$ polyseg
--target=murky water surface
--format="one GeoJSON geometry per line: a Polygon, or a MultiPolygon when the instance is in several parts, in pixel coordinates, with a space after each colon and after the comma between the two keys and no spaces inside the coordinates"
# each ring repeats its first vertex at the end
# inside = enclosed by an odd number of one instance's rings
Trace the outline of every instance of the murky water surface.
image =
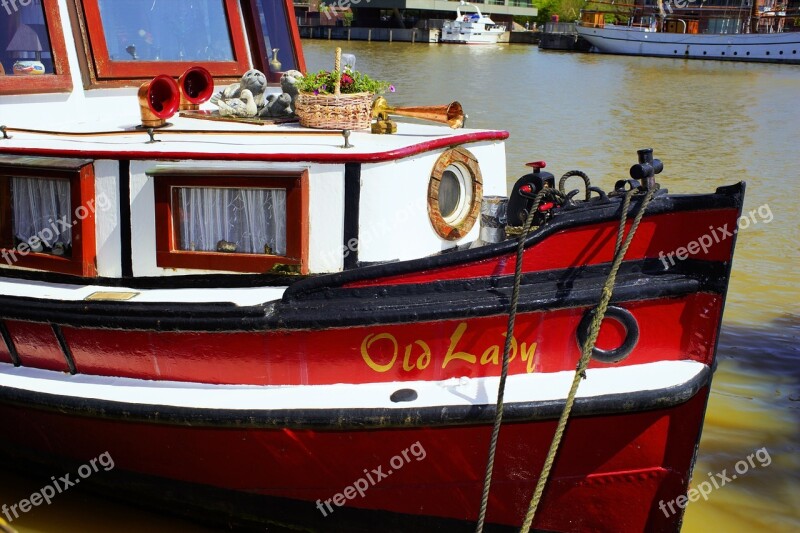
{"type": "MultiPolygon", "coordinates": [[[[800,456],[798,450],[800,407],[800,321],[798,279],[798,202],[800,198],[797,147],[800,125],[800,67],[540,52],[529,45],[470,47],[394,43],[304,41],[308,70],[331,67],[335,45],[358,56],[356,68],[394,84],[398,91],[388,97],[396,105],[427,105],[459,100],[469,116],[467,126],[506,129],[512,134],[507,142],[509,183],[525,172],[524,162],[545,159],[556,176],[572,168],[585,170],[596,184],[609,191],[615,180],[625,177],[639,147],[653,147],[666,166],[659,181],[672,191],[703,192],[744,179],[747,183],[748,227],[740,230],[719,350],[719,359],[693,483],[708,496],[689,504],[683,531],[800,531],[800,456]],[[702,483],[714,477],[721,485],[723,471],[730,481],[709,491],[702,483]]],[[[67,532],[142,531],[199,532],[212,529],[99,499],[74,490],[14,523],[21,532],[67,532]]],[[[41,487],[38,481],[3,473],[0,477],[0,502],[15,502],[41,487]]]]}

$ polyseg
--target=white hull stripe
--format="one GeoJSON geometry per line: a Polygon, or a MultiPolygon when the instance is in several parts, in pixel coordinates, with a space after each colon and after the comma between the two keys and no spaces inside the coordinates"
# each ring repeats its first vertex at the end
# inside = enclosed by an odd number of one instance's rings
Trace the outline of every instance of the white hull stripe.
{"type": "MultiPolygon", "coordinates": [[[[173,407],[178,409],[253,412],[324,410],[392,410],[477,406],[495,404],[499,377],[450,379],[436,382],[423,381],[355,384],[281,386],[220,385],[83,375],[69,375],[58,372],[0,364],[0,401],[26,394],[44,395],[82,401],[110,403],[141,408],[173,407]],[[410,389],[416,392],[417,399],[395,403],[389,398],[399,389],[410,389]]],[[[696,361],[661,361],[638,365],[587,370],[587,378],[581,384],[577,397],[585,399],[612,396],[618,397],[681,387],[705,375],[708,367],[696,361]]],[[[565,401],[573,376],[573,370],[553,373],[538,373],[508,376],[504,402],[526,404],[565,401]]]]}

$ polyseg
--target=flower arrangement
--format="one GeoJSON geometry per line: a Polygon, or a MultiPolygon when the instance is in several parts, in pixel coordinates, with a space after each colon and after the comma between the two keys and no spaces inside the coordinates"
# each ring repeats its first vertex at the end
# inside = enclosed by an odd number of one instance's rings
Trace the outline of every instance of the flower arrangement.
{"type": "MultiPolygon", "coordinates": [[[[353,70],[346,66],[342,71],[340,89],[341,94],[370,93],[378,95],[387,91],[395,93],[395,87],[387,82],[372,79],[367,75],[353,70]]],[[[298,85],[300,92],[317,95],[334,94],[336,79],[336,72],[321,70],[319,72],[307,74],[298,85]]]]}
{"type": "Polygon", "coordinates": [[[297,85],[299,92],[296,107],[296,112],[301,126],[313,128],[363,130],[370,129],[371,111],[374,96],[387,91],[394,92],[396,88],[386,82],[372,79],[368,75],[354,71],[350,63],[341,68],[342,62],[341,48],[336,48],[333,72],[324,70],[306,75],[297,85]]]}

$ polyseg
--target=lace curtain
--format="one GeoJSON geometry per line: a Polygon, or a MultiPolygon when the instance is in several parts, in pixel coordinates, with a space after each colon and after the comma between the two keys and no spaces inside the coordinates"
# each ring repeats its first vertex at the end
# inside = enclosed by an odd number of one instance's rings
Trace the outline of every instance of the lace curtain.
{"type": "Polygon", "coordinates": [[[32,236],[38,236],[42,241],[45,247],[52,248],[55,243],[61,243],[67,247],[71,245],[71,208],[70,185],[69,180],[59,179],[17,178],[11,177],[11,186],[13,222],[13,230],[14,236],[18,241],[27,242],[32,236]]]}
{"type": "Polygon", "coordinates": [[[181,210],[180,231],[180,249],[195,251],[223,251],[240,253],[286,255],[286,191],[282,189],[187,188],[179,188],[178,193],[181,210]]]}

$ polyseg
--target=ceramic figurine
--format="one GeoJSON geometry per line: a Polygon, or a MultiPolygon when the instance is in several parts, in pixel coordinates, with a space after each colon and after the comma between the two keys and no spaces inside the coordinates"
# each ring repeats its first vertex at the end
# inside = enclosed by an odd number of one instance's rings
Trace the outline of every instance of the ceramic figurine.
{"type": "Polygon", "coordinates": [[[268,95],[267,98],[266,104],[260,113],[260,117],[287,117],[293,115],[292,102],[291,97],[286,92],[279,95],[268,95]]]}
{"type": "Polygon", "coordinates": [[[291,97],[291,112],[294,113],[296,99],[299,94],[299,89],[296,87],[300,80],[304,77],[302,73],[296,70],[289,70],[284,73],[281,78],[281,87],[282,91],[291,97]]]}
{"type": "Polygon", "coordinates": [[[234,242],[227,241],[223,239],[223,240],[218,241],[217,246],[217,251],[220,252],[231,253],[236,252],[237,244],[234,242]]]}
{"type": "MultiPolygon", "coordinates": [[[[266,94],[267,80],[264,74],[256,69],[252,69],[244,74],[239,83],[231,84],[222,91],[213,96],[210,101],[219,107],[220,116],[241,117],[252,117],[271,118],[290,117],[294,115],[295,101],[299,93],[296,85],[303,76],[298,70],[290,70],[284,73],[281,78],[281,88],[284,94],[266,94]],[[242,95],[247,92],[251,94],[257,110],[251,114],[252,108],[243,105],[244,99],[242,95]]],[[[278,49],[274,49],[275,54],[278,49]]]]}
{"type": "Polygon", "coordinates": [[[264,254],[268,255],[272,255],[273,253],[273,251],[270,245],[269,244],[265,244],[264,247],[264,254]]]}
{"type": "Polygon", "coordinates": [[[239,98],[232,98],[225,101],[220,100],[215,102],[219,108],[220,116],[245,118],[254,117],[258,114],[258,108],[255,102],[253,95],[249,90],[245,89],[240,92],[239,98]]]}
{"type": "Polygon", "coordinates": [[[66,251],[66,247],[65,247],[64,243],[58,242],[53,245],[53,246],[51,251],[53,255],[60,256],[64,256],[66,251]]]}
{"type": "Polygon", "coordinates": [[[267,85],[267,78],[262,72],[256,69],[251,69],[244,74],[238,83],[231,84],[221,92],[211,98],[211,102],[215,104],[220,101],[225,102],[232,99],[241,99],[241,95],[242,91],[247,90],[251,93],[258,108],[264,107],[265,92],[267,85]]]}

